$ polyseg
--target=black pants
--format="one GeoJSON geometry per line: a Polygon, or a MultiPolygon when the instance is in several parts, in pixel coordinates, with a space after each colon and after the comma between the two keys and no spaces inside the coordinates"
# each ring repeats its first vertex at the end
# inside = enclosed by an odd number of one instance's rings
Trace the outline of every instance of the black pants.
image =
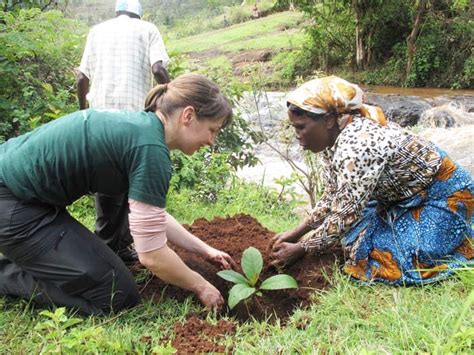
{"type": "Polygon", "coordinates": [[[128,200],[128,194],[124,194],[112,196],[98,193],[95,195],[96,211],[96,215],[95,234],[101,238],[113,251],[118,252],[118,251],[126,248],[132,244],[133,240],[130,233],[128,218],[129,209],[128,200]]]}
{"type": "Polygon", "coordinates": [[[22,297],[43,304],[52,304],[74,308],[84,314],[93,315],[103,315],[136,305],[139,300],[138,290],[134,279],[129,270],[105,243],[77,221],[64,209],[48,205],[28,203],[18,199],[4,186],[0,183],[0,254],[0,287],[0,294],[22,297]]]}

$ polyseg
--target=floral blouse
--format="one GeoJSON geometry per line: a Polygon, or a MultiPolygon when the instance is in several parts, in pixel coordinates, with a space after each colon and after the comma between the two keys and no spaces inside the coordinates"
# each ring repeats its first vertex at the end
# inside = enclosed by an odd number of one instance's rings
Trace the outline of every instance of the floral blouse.
{"type": "Polygon", "coordinates": [[[308,221],[313,230],[302,238],[302,246],[307,252],[316,253],[328,248],[341,238],[360,217],[368,201],[374,200],[387,205],[406,199],[421,191],[429,184],[441,165],[441,159],[434,144],[409,133],[396,124],[389,122],[385,127],[360,115],[354,115],[351,121],[340,133],[334,145],[322,152],[323,174],[325,181],[325,192],[314,208],[308,221]]]}

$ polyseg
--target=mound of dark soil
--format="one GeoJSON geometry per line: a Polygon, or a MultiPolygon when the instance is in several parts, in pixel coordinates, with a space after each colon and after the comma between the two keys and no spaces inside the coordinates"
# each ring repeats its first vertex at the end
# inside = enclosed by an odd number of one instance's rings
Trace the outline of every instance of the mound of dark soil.
{"type": "MultiPolygon", "coordinates": [[[[284,271],[296,279],[300,288],[296,290],[264,291],[263,297],[255,297],[256,301],[242,302],[229,313],[243,322],[253,316],[257,320],[276,318],[284,321],[299,306],[304,307],[310,303],[310,295],[312,291],[325,288],[329,285],[324,274],[330,277],[334,269],[334,264],[342,259],[341,250],[337,249],[320,256],[312,256],[308,255],[284,271]]],[[[187,229],[210,245],[228,253],[239,263],[244,250],[251,245],[261,251],[264,261],[264,269],[261,275],[261,280],[278,273],[274,268],[268,267],[270,260],[270,255],[269,245],[274,233],[265,228],[253,218],[247,215],[238,215],[227,218],[216,218],[211,221],[203,219],[196,220],[191,226],[186,226],[187,229]]],[[[179,249],[175,249],[189,267],[198,272],[220,290],[227,301],[228,292],[233,285],[217,276],[218,268],[196,255],[188,253],[179,249]]],[[[142,286],[142,297],[159,301],[159,297],[166,285],[155,277],[142,286]]],[[[192,294],[173,286],[167,286],[164,295],[182,300],[192,294]]]]}

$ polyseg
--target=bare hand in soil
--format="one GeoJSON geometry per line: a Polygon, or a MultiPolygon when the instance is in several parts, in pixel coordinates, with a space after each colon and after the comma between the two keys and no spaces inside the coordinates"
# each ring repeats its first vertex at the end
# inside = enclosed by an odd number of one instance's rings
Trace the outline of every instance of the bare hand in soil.
{"type": "Polygon", "coordinates": [[[210,247],[208,251],[207,250],[206,260],[210,262],[215,265],[221,269],[231,269],[231,268],[235,270],[237,269],[237,265],[233,259],[230,255],[226,253],[211,247],[210,247]]]}
{"type": "Polygon", "coordinates": [[[219,310],[223,307],[224,303],[224,299],[218,290],[213,285],[208,282],[207,281],[203,288],[197,291],[196,294],[201,303],[209,310],[219,310]]]}
{"type": "Polygon", "coordinates": [[[289,231],[283,232],[275,235],[271,240],[270,246],[271,246],[273,252],[280,248],[280,244],[284,242],[294,242],[298,239],[298,235],[293,232],[295,231],[291,230],[289,231]]]}
{"type": "Polygon", "coordinates": [[[299,243],[294,243],[281,242],[273,245],[272,252],[270,256],[273,260],[270,264],[278,268],[290,265],[300,258],[306,253],[299,243]]]}

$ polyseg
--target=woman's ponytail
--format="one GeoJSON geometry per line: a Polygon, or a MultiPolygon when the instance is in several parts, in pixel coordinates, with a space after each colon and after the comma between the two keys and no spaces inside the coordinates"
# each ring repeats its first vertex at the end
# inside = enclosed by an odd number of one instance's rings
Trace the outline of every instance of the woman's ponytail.
{"type": "Polygon", "coordinates": [[[166,83],[164,84],[159,84],[152,88],[148,94],[145,100],[145,111],[149,112],[153,112],[156,111],[157,107],[158,101],[162,101],[162,98],[167,91],[168,89],[168,84],[166,83]]]}

